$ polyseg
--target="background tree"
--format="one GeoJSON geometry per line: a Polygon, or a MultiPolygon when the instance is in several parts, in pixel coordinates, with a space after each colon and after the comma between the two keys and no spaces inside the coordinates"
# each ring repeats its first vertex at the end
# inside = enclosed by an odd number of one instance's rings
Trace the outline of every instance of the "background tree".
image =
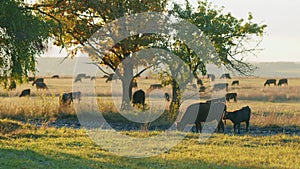
{"type": "Polygon", "coordinates": [[[44,43],[49,36],[50,35],[50,31],[53,25],[52,21],[45,21],[38,17],[33,14],[32,11],[26,9],[19,1],[11,0],[7,0],[3,1],[0,1],[0,82],[5,88],[11,85],[13,85],[17,82],[21,83],[30,73],[35,74],[35,68],[36,58],[38,54],[41,54],[45,47],[44,43]]]}

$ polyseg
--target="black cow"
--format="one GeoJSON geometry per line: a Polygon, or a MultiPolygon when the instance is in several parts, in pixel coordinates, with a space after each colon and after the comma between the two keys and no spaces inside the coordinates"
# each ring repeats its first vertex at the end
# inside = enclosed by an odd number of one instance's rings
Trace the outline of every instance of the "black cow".
{"type": "Polygon", "coordinates": [[[39,89],[48,89],[47,85],[43,82],[38,82],[34,83],[36,84],[37,91],[39,89]]]}
{"type": "Polygon", "coordinates": [[[284,84],[288,85],[288,79],[280,79],[278,83],[278,86],[282,86],[284,84]]]}
{"type": "Polygon", "coordinates": [[[36,83],[43,82],[44,82],[44,78],[38,78],[34,80],[32,84],[33,87],[36,83]]]}
{"type": "Polygon", "coordinates": [[[266,82],[264,84],[265,87],[267,85],[270,86],[270,84],[274,84],[275,87],[276,85],[276,79],[270,79],[266,80],[266,82]]]}
{"type": "Polygon", "coordinates": [[[199,85],[203,86],[203,83],[201,79],[199,78],[197,78],[197,85],[199,85]]]}
{"type": "Polygon", "coordinates": [[[237,93],[227,93],[226,95],[226,99],[229,103],[230,99],[233,99],[236,103],[237,99],[237,93]]]}
{"type": "Polygon", "coordinates": [[[151,91],[157,89],[161,89],[162,88],[162,84],[151,84],[148,90],[151,91]]]}
{"type": "Polygon", "coordinates": [[[170,100],[170,96],[167,92],[164,94],[165,100],[169,102],[170,100]]]}
{"type": "Polygon", "coordinates": [[[200,92],[205,92],[205,88],[206,89],[204,86],[200,86],[199,91],[200,92]]]}
{"type": "Polygon", "coordinates": [[[234,80],[234,82],[233,80],[231,85],[234,86],[235,85],[239,85],[239,80],[234,80]]]}
{"type": "Polygon", "coordinates": [[[59,75],[54,75],[50,78],[59,78],[59,75]]]}
{"type": "Polygon", "coordinates": [[[134,106],[140,104],[143,106],[144,109],[145,103],[145,93],[144,91],[140,89],[141,90],[139,90],[135,92],[134,91],[133,98],[132,102],[134,106]]]}
{"type": "Polygon", "coordinates": [[[59,101],[60,105],[65,105],[63,106],[70,105],[76,98],[79,102],[81,99],[81,92],[79,91],[76,92],[64,93],[60,96],[59,101]]]}
{"type": "Polygon", "coordinates": [[[195,124],[197,132],[201,132],[202,131],[201,122],[210,122],[214,120],[218,120],[218,124],[217,131],[220,132],[221,128],[224,133],[224,124],[222,120],[222,116],[223,114],[226,110],[226,105],[223,103],[220,102],[216,103],[196,103],[189,106],[186,111],[181,118],[176,124],[176,129],[182,131],[187,124],[195,124]],[[210,115],[208,114],[211,113],[210,115]]]}
{"type": "Polygon", "coordinates": [[[24,89],[19,96],[20,97],[26,96],[30,96],[30,89],[24,89]]]}
{"type": "Polygon", "coordinates": [[[230,74],[229,73],[225,73],[223,74],[222,74],[220,78],[222,79],[223,78],[227,79],[231,79],[230,74]]]}
{"type": "Polygon", "coordinates": [[[226,112],[223,118],[224,121],[225,119],[225,125],[226,123],[226,119],[230,119],[234,125],[234,133],[236,133],[236,128],[238,131],[238,135],[240,132],[240,124],[241,122],[245,122],[246,124],[246,131],[248,131],[250,118],[251,114],[251,110],[249,106],[245,106],[239,110],[237,110],[233,112],[226,112]]]}
{"type": "Polygon", "coordinates": [[[215,79],[215,75],[213,74],[207,74],[207,78],[208,78],[212,81],[216,80],[215,79]]]}
{"type": "Polygon", "coordinates": [[[218,84],[214,84],[213,87],[213,91],[218,91],[219,90],[226,89],[227,92],[228,90],[228,83],[216,83],[218,84]]]}

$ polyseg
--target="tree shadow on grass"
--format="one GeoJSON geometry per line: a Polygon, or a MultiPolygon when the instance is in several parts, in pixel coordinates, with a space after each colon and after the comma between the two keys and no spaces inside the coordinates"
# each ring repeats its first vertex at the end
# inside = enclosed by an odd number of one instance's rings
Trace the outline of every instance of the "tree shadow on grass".
{"type": "Polygon", "coordinates": [[[9,148],[0,148],[0,166],[6,168],[67,168],[107,168],[168,168],[214,168],[218,169],[229,168],[227,169],[236,168],[241,168],[234,166],[228,166],[217,164],[203,162],[199,159],[200,160],[191,161],[188,159],[174,160],[166,159],[162,159],[157,157],[145,158],[131,158],[121,157],[113,155],[109,155],[102,153],[92,153],[88,154],[86,158],[79,156],[58,151],[54,152],[53,150],[46,152],[50,155],[45,155],[29,149],[24,150],[20,150],[9,148]]]}

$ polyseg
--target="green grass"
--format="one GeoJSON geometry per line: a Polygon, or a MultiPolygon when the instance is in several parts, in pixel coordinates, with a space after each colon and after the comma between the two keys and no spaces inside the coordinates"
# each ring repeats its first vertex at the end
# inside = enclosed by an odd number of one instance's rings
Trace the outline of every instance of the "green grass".
{"type": "MultiPolygon", "coordinates": [[[[36,128],[29,126],[16,130],[9,134],[0,135],[0,166],[5,166],[5,168],[229,168],[289,168],[294,169],[300,167],[300,161],[298,158],[300,154],[300,136],[279,135],[273,136],[255,137],[246,135],[244,136],[232,136],[221,134],[214,134],[208,140],[200,143],[197,134],[190,134],[179,144],[169,150],[165,150],[162,154],[153,157],[145,158],[133,158],[121,157],[107,151],[94,143],[86,134],[85,130],[77,130],[65,128],[56,129],[54,128],[36,128]]],[[[149,133],[145,132],[129,132],[132,137],[149,137],[149,133]]],[[[126,146],[126,141],[123,145],[126,146]]]]}

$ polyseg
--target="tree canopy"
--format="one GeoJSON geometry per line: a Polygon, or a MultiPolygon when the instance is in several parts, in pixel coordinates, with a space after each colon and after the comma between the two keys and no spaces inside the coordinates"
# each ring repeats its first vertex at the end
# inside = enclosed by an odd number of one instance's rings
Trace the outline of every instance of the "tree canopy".
{"type": "Polygon", "coordinates": [[[10,0],[0,1],[0,68],[0,83],[7,87],[11,84],[17,82],[21,83],[30,73],[35,74],[36,56],[42,52],[46,47],[44,43],[50,35],[51,28],[53,27],[52,21],[47,21],[33,14],[31,10],[26,9],[21,3],[20,1],[10,0]]]}

